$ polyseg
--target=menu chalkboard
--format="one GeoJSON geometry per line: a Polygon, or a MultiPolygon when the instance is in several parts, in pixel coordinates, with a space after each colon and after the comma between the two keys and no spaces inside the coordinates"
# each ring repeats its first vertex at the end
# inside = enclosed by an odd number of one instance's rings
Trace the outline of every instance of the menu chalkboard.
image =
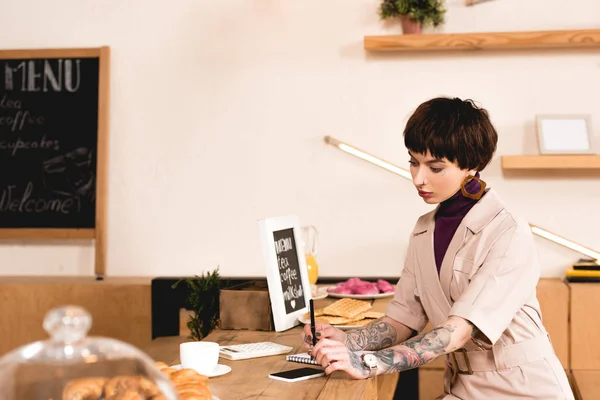
{"type": "Polygon", "coordinates": [[[296,326],[300,323],[299,318],[309,310],[307,306],[311,297],[310,285],[304,257],[301,230],[298,217],[294,215],[263,218],[258,221],[261,246],[263,255],[275,330],[279,332],[296,326]]]}
{"type": "Polygon", "coordinates": [[[304,293],[301,276],[297,248],[295,241],[294,232],[294,228],[290,228],[273,232],[274,243],[277,256],[277,262],[285,307],[286,314],[289,314],[305,307],[304,293]]]}
{"type": "Polygon", "coordinates": [[[103,230],[104,214],[108,89],[108,48],[93,49],[35,50],[0,51],[0,171],[0,238],[97,238],[97,228],[103,230]]]}

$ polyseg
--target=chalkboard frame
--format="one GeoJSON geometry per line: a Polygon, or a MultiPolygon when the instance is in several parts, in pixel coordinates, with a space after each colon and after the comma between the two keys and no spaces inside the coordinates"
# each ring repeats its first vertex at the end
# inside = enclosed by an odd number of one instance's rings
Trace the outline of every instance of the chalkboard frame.
{"type": "Polygon", "coordinates": [[[106,217],[108,158],[108,139],[110,68],[110,46],[103,46],[98,48],[30,49],[0,50],[0,60],[21,59],[68,58],[99,58],[98,97],[98,121],[97,144],[96,185],[96,204],[94,228],[84,229],[75,228],[71,229],[43,228],[0,228],[0,239],[10,239],[29,240],[33,239],[44,240],[95,239],[95,256],[94,271],[96,276],[101,277],[105,274],[106,264],[106,217]]]}
{"type": "Polygon", "coordinates": [[[309,301],[312,297],[306,264],[305,256],[302,247],[302,235],[298,217],[291,214],[291,216],[286,216],[265,218],[258,221],[259,226],[261,247],[266,269],[266,274],[273,317],[275,327],[275,331],[280,332],[295,327],[301,323],[297,319],[309,310],[309,301]],[[300,273],[300,278],[304,292],[303,294],[305,306],[289,314],[286,313],[285,306],[285,301],[280,280],[280,275],[275,248],[274,233],[285,229],[293,229],[296,251],[300,273]]]}

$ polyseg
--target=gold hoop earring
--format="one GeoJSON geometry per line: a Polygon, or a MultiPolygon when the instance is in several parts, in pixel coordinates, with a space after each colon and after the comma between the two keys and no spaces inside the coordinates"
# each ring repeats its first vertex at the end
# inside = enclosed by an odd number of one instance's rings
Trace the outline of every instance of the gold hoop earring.
{"type": "Polygon", "coordinates": [[[461,184],[461,191],[463,196],[469,198],[477,200],[479,200],[482,196],[486,188],[486,182],[474,176],[467,175],[464,179],[461,184]],[[480,191],[474,194],[469,193],[466,189],[466,185],[473,179],[479,182],[480,186],[480,191]]]}

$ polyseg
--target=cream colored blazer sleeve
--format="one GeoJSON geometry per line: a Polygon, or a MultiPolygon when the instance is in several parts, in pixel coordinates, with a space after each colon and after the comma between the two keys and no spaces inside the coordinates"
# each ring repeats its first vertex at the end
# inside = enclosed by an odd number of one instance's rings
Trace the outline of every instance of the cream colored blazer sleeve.
{"type": "Polygon", "coordinates": [[[470,321],[495,345],[521,307],[535,294],[540,272],[532,233],[528,225],[515,223],[503,232],[493,244],[483,263],[474,275],[465,290],[453,305],[449,314],[461,317],[470,321]]]}
{"type": "Polygon", "coordinates": [[[418,332],[423,330],[428,321],[417,291],[414,268],[415,256],[411,238],[408,248],[403,271],[399,280],[396,286],[393,300],[388,305],[386,311],[386,315],[391,318],[418,332]]]}

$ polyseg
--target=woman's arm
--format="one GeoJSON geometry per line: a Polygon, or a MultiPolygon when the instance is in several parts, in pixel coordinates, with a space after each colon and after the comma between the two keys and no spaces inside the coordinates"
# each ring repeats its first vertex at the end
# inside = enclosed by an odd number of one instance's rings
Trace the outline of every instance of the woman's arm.
{"type": "MultiPolygon", "coordinates": [[[[406,341],[399,345],[386,349],[380,350],[374,353],[379,359],[377,374],[383,374],[403,371],[415,368],[427,363],[443,355],[448,354],[464,346],[477,332],[477,328],[467,320],[459,317],[451,316],[445,323],[406,341]]],[[[359,362],[361,363],[356,367],[365,368],[358,357],[351,357],[354,363],[359,362]]]]}
{"type": "MultiPolygon", "coordinates": [[[[463,318],[452,316],[443,324],[427,332],[405,341],[401,344],[385,349],[378,350],[373,353],[378,359],[378,367],[376,371],[378,375],[403,371],[415,368],[433,360],[442,355],[450,353],[464,346],[477,331],[474,325],[463,318]]],[[[325,368],[325,373],[330,375],[333,371],[340,370],[346,371],[352,378],[359,379],[367,378],[370,374],[370,370],[362,361],[358,351],[350,351],[345,344],[329,339],[322,339],[314,347],[311,352],[317,362],[325,368]]]]}
{"type": "Polygon", "coordinates": [[[388,317],[382,317],[360,328],[347,331],[347,335],[345,343],[346,347],[351,351],[373,351],[387,348],[403,342],[412,336],[413,330],[403,324],[388,317]]]}

